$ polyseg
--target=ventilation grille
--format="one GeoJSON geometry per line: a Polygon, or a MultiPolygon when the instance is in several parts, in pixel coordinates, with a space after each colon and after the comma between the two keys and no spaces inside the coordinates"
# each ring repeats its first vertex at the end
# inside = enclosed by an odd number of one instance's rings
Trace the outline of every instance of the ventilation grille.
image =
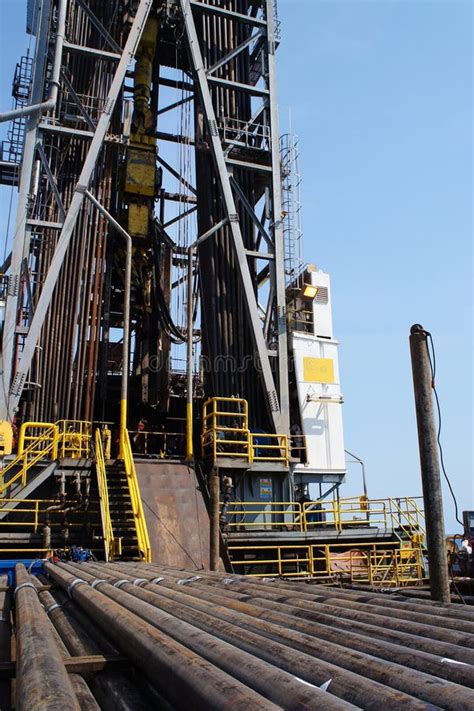
{"type": "Polygon", "coordinates": [[[328,287],[320,286],[317,291],[314,301],[319,304],[328,304],[329,298],[328,287]]]}

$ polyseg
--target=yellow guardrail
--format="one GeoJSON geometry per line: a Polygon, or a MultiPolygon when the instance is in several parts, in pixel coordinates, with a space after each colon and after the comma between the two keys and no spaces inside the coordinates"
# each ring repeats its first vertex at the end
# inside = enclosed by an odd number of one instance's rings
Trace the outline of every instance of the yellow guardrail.
{"type": "Polygon", "coordinates": [[[289,449],[288,436],[284,434],[272,434],[251,432],[249,428],[248,413],[248,404],[246,400],[241,398],[232,398],[216,397],[205,401],[203,408],[203,431],[201,437],[201,449],[204,456],[211,457],[214,463],[219,458],[237,458],[246,460],[250,464],[256,461],[275,462],[280,462],[287,466],[289,461],[289,449]]]}
{"type": "Polygon", "coordinates": [[[30,468],[40,461],[46,458],[53,460],[57,458],[57,429],[56,425],[52,424],[43,430],[43,434],[37,436],[30,441],[23,437],[22,444],[22,450],[5,468],[0,471],[0,497],[14,484],[20,481],[23,488],[27,482],[27,473],[30,468]],[[29,441],[28,446],[24,447],[26,441],[29,441]]]}
{"type": "Polygon", "coordinates": [[[277,461],[284,462],[286,466],[288,465],[289,455],[288,436],[280,434],[259,434],[250,432],[250,452],[251,462],[258,461],[277,461]]]}
{"type": "Polygon", "coordinates": [[[221,503],[221,507],[225,507],[226,523],[226,528],[236,528],[240,527],[251,528],[284,527],[288,529],[302,531],[304,530],[301,504],[297,502],[245,502],[238,501],[234,502],[221,503]]]}
{"type": "Polygon", "coordinates": [[[89,458],[91,454],[92,432],[92,423],[88,421],[76,420],[61,420],[55,423],[58,428],[58,452],[60,458],[70,458],[74,459],[89,458]]]}
{"type": "Polygon", "coordinates": [[[207,400],[203,406],[203,427],[204,431],[221,427],[233,427],[237,426],[237,429],[244,430],[249,430],[248,419],[248,405],[247,400],[240,398],[213,397],[207,400]],[[234,424],[228,422],[232,418],[234,424]]]}
{"type": "Polygon", "coordinates": [[[265,528],[269,526],[294,529],[305,532],[321,529],[330,528],[340,531],[356,527],[377,526],[386,530],[393,530],[401,541],[403,537],[399,534],[403,533],[405,540],[411,540],[416,536],[421,544],[424,534],[423,522],[424,523],[423,512],[419,507],[416,499],[409,497],[397,499],[377,499],[371,500],[362,497],[347,499],[322,501],[293,502],[235,501],[223,503],[227,528],[265,528]]]}
{"type": "MultiPolygon", "coordinates": [[[[21,514],[22,520],[14,523],[15,527],[27,527],[32,528],[33,532],[37,534],[40,523],[40,514],[45,512],[46,507],[56,504],[57,500],[33,499],[8,498],[0,502],[0,513],[9,513],[21,514]],[[31,516],[31,520],[27,519],[31,516]]],[[[11,526],[13,522],[0,520],[0,526],[11,526]]]]}
{"type": "Polygon", "coordinates": [[[128,431],[124,429],[122,445],[123,458],[127,479],[131,500],[132,508],[138,543],[138,547],[140,552],[146,562],[151,562],[151,549],[140,493],[136,471],[132,453],[128,431]]]}
{"type": "Polygon", "coordinates": [[[169,431],[163,432],[136,430],[129,430],[129,434],[131,438],[132,449],[134,453],[147,455],[151,454],[158,455],[161,459],[166,458],[174,458],[181,459],[185,457],[186,443],[186,432],[173,432],[169,431]]]}
{"type": "Polygon", "coordinates": [[[267,570],[263,572],[251,572],[245,571],[245,574],[251,577],[285,577],[312,577],[311,545],[296,545],[274,546],[267,546],[229,546],[228,550],[231,557],[232,565],[239,572],[239,568],[244,567],[248,568],[266,566],[267,570]],[[247,557],[262,553],[263,557],[254,559],[247,557]],[[274,571],[268,570],[268,566],[276,567],[274,571]],[[241,553],[237,558],[235,553],[241,553]]]}
{"type": "Polygon", "coordinates": [[[249,576],[256,577],[264,575],[268,577],[298,577],[333,578],[346,577],[352,582],[364,582],[374,586],[391,585],[402,586],[422,583],[424,576],[423,551],[420,547],[400,548],[396,543],[375,542],[371,543],[359,543],[349,550],[347,544],[320,544],[249,546],[229,546],[228,550],[231,557],[233,567],[249,576]]]}
{"type": "Polygon", "coordinates": [[[116,551],[116,545],[110,513],[108,490],[103,446],[100,429],[96,429],[95,434],[95,459],[98,485],[100,509],[101,515],[104,538],[104,552],[106,561],[113,559],[116,551]]]}
{"type": "Polygon", "coordinates": [[[55,423],[33,422],[25,422],[20,429],[17,455],[0,473],[0,497],[14,484],[21,481],[22,487],[26,485],[28,470],[41,461],[45,460],[53,461],[67,457],[77,459],[89,457],[91,452],[91,433],[92,427],[90,422],[75,420],[62,420],[55,423]]]}
{"type": "MultiPolygon", "coordinates": [[[[22,521],[0,520],[0,527],[4,526],[6,527],[10,526],[26,528],[31,528],[33,533],[37,533],[45,523],[45,515],[49,507],[57,505],[57,499],[29,499],[14,497],[0,500],[0,513],[14,514],[20,514],[22,521]]],[[[83,527],[83,522],[68,522],[68,527],[83,527]]],[[[48,514],[51,518],[62,515],[62,511],[53,511],[48,514]]],[[[65,500],[64,507],[73,506],[76,502],[72,500],[65,500]]],[[[52,521],[51,526],[57,525],[52,521]]],[[[63,525],[59,521],[58,526],[63,525]]]]}
{"type": "Polygon", "coordinates": [[[25,422],[20,428],[18,444],[18,455],[21,455],[27,448],[31,456],[43,451],[49,442],[54,442],[54,447],[52,453],[52,458],[57,459],[57,449],[59,429],[55,423],[31,422],[25,422]]]}

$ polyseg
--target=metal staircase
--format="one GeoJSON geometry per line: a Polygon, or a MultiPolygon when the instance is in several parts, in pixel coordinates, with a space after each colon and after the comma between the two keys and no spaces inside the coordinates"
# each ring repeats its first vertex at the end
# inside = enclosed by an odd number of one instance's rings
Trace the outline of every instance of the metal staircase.
{"type": "Polygon", "coordinates": [[[139,546],[132,505],[132,501],[127,480],[127,476],[124,463],[120,459],[106,465],[106,473],[108,493],[108,503],[112,524],[114,541],[116,541],[114,558],[119,558],[123,560],[140,560],[139,546]]]}

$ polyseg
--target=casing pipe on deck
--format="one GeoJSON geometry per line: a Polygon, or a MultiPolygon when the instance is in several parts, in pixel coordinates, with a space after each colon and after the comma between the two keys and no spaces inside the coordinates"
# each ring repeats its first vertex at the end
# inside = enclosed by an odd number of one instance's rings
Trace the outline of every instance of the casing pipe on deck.
{"type": "MultiPolygon", "coordinates": [[[[384,640],[379,634],[378,629],[374,625],[344,623],[340,618],[336,619],[339,626],[335,625],[336,615],[311,612],[296,608],[291,604],[265,600],[264,605],[258,604],[252,596],[232,592],[233,585],[226,584],[218,587],[205,586],[196,580],[186,586],[186,594],[239,612],[280,625],[285,628],[309,634],[322,641],[332,642],[355,651],[359,651],[424,672],[467,686],[474,688],[474,667],[470,664],[446,664],[442,658],[451,657],[452,646],[429,639],[410,634],[393,635],[391,639],[384,640]]],[[[183,574],[178,572],[172,573],[163,570],[159,577],[155,576],[149,578],[159,581],[159,588],[175,591],[179,580],[183,578],[183,574]]],[[[122,568],[113,563],[108,565],[107,571],[128,579],[122,568]]],[[[126,569],[130,576],[148,576],[149,573],[141,568],[126,569]]],[[[103,571],[103,565],[95,568],[103,571]]],[[[254,594],[258,596],[258,587],[254,594]]],[[[104,574],[98,572],[99,578],[104,574]]],[[[253,623],[249,620],[249,628],[253,623]]],[[[222,579],[229,579],[228,575],[222,579]]],[[[466,661],[460,657],[459,661],[466,661]]]]}
{"type": "Polygon", "coordinates": [[[416,412],[426,528],[431,599],[450,604],[450,594],[441,484],[437,437],[433,409],[432,390],[434,386],[428,348],[428,332],[418,323],[411,327],[409,338],[416,412]]]}
{"type": "Polygon", "coordinates": [[[101,204],[90,191],[86,190],[85,194],[107,220],[122,236],[125,240],[126,244],[126,254],[124,288],[123,321],[122,375],[121,382],[120,425],[120,448],[119,457],[123,459],[123,441],[125,432],[127,428],[127,410],[128,388],[129,355],[130,347],[130,308],[131,286],[132,252],[132,238],[128,233],[101,204]]]}
{"type": "Polygon", "coordinates": [[[217,639],[214,635],[189,619],[194,614],[189,609],[187,619],[181,618],[182,607],[178,602],[171,601],[165,610],[159,606],[154,590],[149,590],[133,584],[133,577],[129,583],[125,577],[119,581],[116,576],[105,575],[106,579],[96,578],[97,574],[102,575],[102,567],[93,565],[69,566],[109,598],[118,602],[131,612],[140,617],[202,657],[275,703],[284,709],[312,711],[347,709],[355,709],[353,705],[336,698],[315,686],[303,684],[290,673],[279,670],[279,675],[275,674],[275,667],[270,663],[259,659],[245,651],[221,639],[217,639]]]}
{"type": "Polygon", "coordinates": [[[263,711],[276,711],[277,706],[166,635],[90,586],[83,580],[68,572],[69,565],[46,563],[44,567],[49,576],[71,595],[73,599],[107,634],[117,647],[146,675],[152,686],[165,695],[168,701],[179,708],[192,708],[198,711],[220,711],[224,708],[231,708],[235,711],[245,711],[250,708],[263,711]]]}
{"type": "MultiPolygon", "coordinates": [[[[68,598],[63,600],[57,599],[47,590],[40,590],[38,595],[49,618],[71,656],[87,656],[97,654],[113,654],[116,650],[103,638],[98,642],[93,640],[88,634],[83,624],[79,621],[77,608],[73,617],[67,610],[68,606],[74,606],[74,602],[68,598]]],[[[89,684],[102,709],[111,709],[113,705],[112,699],[120,700],[120,711],[132,711],[137,708],[145,708],[146,701],[144,696],[128,678],[117,671],[104,669],[99,675],[94,672],[81,674],[89,684]]],[[[34,583],[39,585],[39,581],[33,579],[34,583]]],[[[100,630],[95,630],[96,634],[100,634],[100,630]]],[[[85,699],[83,692],[81,702],[85,699]]],[[[0,704],[1,709],[5,708],[0,704]]]]}
{"type": "MultiPolygon", "coordinates": [[[[445,699],[449,688],[456,692],[456,707],[449,703],[443,708],[468,710],[462,688],[437,679],[433,690],[434,678],[373,657],[331,644],[281,626],[268,623],[256,618],[250,618],[241,612],[197,598],[191,599],[189,595],[190,585],[182,585],[168,591],[159,584],[145,584],[124,586],[131,595],[138,596],[178,619],[189,623],[210,634],[247,652],[264,661],[317,687],[331,679],[329,692],[347,702],[370,711],[376,711],[384,704],[400,709],[407,708],[411,710],[434,708],[426,703],[425,695],[445,699]]],[[[81,576],[82,563],[73,567],[81,576]]],[[[148,605],[143,612],[148,615],[148,605]]],[[[97,570],[102,571],[101,567],[94,565],[97,570]]],[[[86,569],[92,567],[86,563],[86,569]]]]}
{"type": "MultiPolygon", "coordinates": [[[[10,608],[11,604],[10,593],[8,589],[8,575],[0,575],[0,582],[0,662],[9,662],[11,659],[11,637],[10,608]]],[[[7,711],[11,708],[11,689],[9,680],[0,680],[0,709],[7,711]]]]}
{"type": "Polygon", "coordinates": [[[48,709],[48,711],[62,711],[66,709],[73,711],[80,711],[80,707],[58,647],[48,618],[40,602],[34,585],[30,580],[24,565],[18,562],[15,569],[16,581],[15,595],[17,640],[16,707],[19,711],[31,711],[31,709],[48,709]]]}
{"type": "MultiPolygon", "coordinates": [[[[443,646],[449,649],[449,656],[462,662],[474,665],[474,630],[472,624],[465,627],[464,620],[437,617],[417,611],[411,613],[404,604],[397,609],[383,605],[385,598],[380,601],[380,606],[368,603],[363,595],[363,602],[356,596],[352,599],[342,599],[332,594],[336,591],[321,586],[323,593],[303,593],[296,589],[275,581],[270,584],[250,577],[232,576],[232,586],[225,584],[226,594],[248,600],[250,595],[253,602],[267,608],[271,601],[281,604],[294,616],[309,620],[321,621],[336,626],[347,628],[347,623],[358,628],[360,624],[368,628],[369,634],[376,634],[391,641],[400,633],[407,634],[416,639],[416,644],[428,643],[424,651],[430,651],[430,645],[437,644],[438,653],[444,657],[443,646]]],[[[224,574],[199,571],[199,579],[196,583],[200,588],[204,586],[219,587],[228,575],[224,574]]],[[[142,564],[148,570],[154,569],[153,577],[164,574],[173,576],[177,571],[153,565],[142,564]]],[[[113,563],[114,567],[118,566],[123,567],[121,563],[113,563]]]]}

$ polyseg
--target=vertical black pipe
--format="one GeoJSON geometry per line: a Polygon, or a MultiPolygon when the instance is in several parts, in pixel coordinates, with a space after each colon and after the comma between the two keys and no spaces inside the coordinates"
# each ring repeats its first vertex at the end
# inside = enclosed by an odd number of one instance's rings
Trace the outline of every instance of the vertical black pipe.
{"type": "Polygon", "coordinates": [[[436,428],[434,419],[432,395],[432,375],[428,347],[428,334],[420,324],[414,324],[410,330],[410,347],[415,400],[424,504],[428,554],[431,598],[445,603],[450,603],[450,595],[445,538],[442,497],[436,428]]]}

